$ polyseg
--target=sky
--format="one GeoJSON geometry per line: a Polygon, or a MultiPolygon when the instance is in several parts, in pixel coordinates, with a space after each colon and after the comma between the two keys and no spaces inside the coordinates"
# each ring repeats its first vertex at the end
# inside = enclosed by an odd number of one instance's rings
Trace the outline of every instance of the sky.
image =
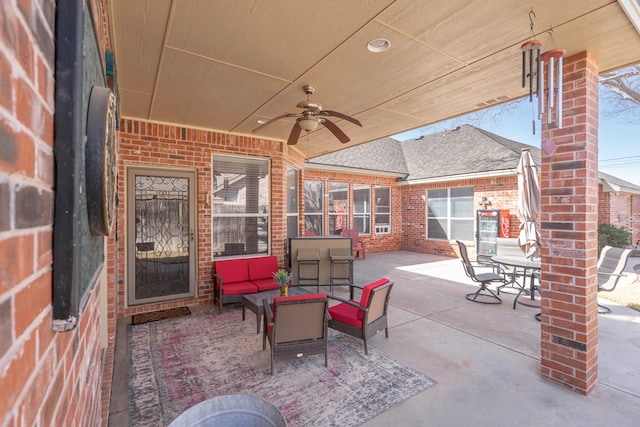
{"type": "MultiPolygon", "coordinates": [[[[598,145],[599,149],[599,170],[603,172],[640,186],[640,105],[629,102],[622,108],[608,101],[608,97],[600,96],[599,127],[598,145]]],[[[526,98],[507,105],[499,106],[438,123],[433,125],[396,135],[392,138],[402,141],[454,128],[463,124],[469,124],[512,140],[540,148],[541,142],[541,127],[540,122],[536,120],[536,135],[532,131],[532,122],[533,118],[532,105],[526,98]]]]}

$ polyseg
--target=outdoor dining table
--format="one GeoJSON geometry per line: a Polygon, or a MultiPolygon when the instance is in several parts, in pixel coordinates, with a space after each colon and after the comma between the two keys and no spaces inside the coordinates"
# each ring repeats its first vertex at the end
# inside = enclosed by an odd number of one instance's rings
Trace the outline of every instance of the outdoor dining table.
{"type": "MultiPolygon", "coordinates": [[[[523,269],[523,275],[526,285],[526,279],[528,275],[530,278],[530,287],[529,285],[530,300],[522,304],[539,307],[539,302],[535,298],[535,290],[534,277],[533,272],[541,270],[541,263],[539,258],[527,258],[524,256],[509,256],[505,255],[503,256],[495,256],[491,258],[492,262],[503,265],[512,267],[521,268],[523,269]]],[[[517,301],[522,293],[527,289],[523,286],[514,300],[513,307],[515,309],[517,301]]]]}

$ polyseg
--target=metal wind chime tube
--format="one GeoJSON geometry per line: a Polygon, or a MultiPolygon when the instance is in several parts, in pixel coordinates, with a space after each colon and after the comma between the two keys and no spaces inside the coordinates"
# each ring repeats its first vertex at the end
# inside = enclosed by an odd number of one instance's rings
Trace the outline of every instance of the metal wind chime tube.
{"type": "MultiPolygon", "coordinates": [[[[556,128],[562,129],[562,111],[563,89],[563,56],[567,51],[563,49],[553,49],[542,54],[541,59],[542,64],[548,63],[548,82],[546,101],[546,106],[545,104],[544,89],[541,96],[539,100],[540,105],[539,113],[541,120],[546,110],[546,121],[549,126],[555,121],[556,128]]],[[[544,87],[544,80],[543,78],[542,83],[543,89],[544,87]]]]}
{"type": "MultiPolygon", "coordinates": [[[[541,87],[542,87],[540,79],[541,59],[540,49],[542,45],[542,42],[538,40],[529,40],[521,45],[522,53],[522,87],[524,88],[528,79],[529,87],[529,99],[532,103],[534,90],[533,91],[534,79],[535,75],[536,88],[535,93],[539,98],[541,87]],[[527,55],[529,63],[527,68],[527,55]]],[[[532,121],[533,133],[535,135],[535,120],[532,121]]]]}

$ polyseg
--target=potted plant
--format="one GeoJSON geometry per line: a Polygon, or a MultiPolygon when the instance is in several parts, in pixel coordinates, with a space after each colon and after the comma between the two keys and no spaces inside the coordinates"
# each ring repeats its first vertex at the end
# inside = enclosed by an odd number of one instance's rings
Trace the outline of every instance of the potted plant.
{"type": "Polygon", "coordinates": [[[280,288],[280,296],[288,296],[288,287],[291,280],[291,274],[285,269],[278,269],[278,271],[273,273],[273,277],[275,281],[279,284],[280,288]]]}

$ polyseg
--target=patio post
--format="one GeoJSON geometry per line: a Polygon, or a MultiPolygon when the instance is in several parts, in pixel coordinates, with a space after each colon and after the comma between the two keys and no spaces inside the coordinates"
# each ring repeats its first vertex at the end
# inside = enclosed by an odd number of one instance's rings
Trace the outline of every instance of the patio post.
{"type": "Polygon", "coordinates": [[[597,248],[598,196],[598,62],[588,51],[566,58],[563,69],[564,81],[563,128],[551,127],[543,120],[542,141],[541,216],[542,258],[541,375],[586,395],[594,389],[598,380],[597,248]]]}

